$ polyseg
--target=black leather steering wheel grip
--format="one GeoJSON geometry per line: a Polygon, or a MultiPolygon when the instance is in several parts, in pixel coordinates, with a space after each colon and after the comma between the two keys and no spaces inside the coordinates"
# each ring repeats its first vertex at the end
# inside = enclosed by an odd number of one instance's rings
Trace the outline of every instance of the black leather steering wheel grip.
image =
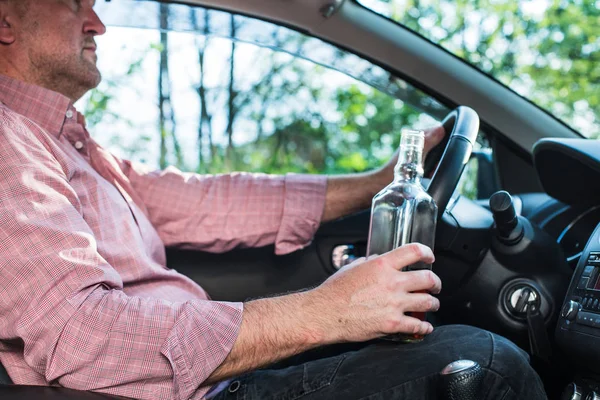
{"type": "Polygon", "coordinates": [[[482,385],[484,373],[481,367],[477,362],[469,360],[457,360],[447,365],[440,373],[440,380],[438,389],[441,400],[478,400],[482,399],[482,385]]]}
{"type": "Polygon", "coordinates": [[[435,170],[427,191],[435,201],[438,208],[438,220],[441,218],[469,159],[479,131],[479,117],[473,109],[465,106],[459,106],[448,114],[442,122],[446,135],[443,141],[430,151],[424,163],[425,176],[429,176],[435,170]]]}

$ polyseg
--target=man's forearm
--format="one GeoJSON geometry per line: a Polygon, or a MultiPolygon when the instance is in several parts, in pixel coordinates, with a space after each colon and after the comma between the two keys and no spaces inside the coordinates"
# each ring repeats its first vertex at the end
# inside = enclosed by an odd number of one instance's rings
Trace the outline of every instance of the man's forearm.
{"type": "MultiPolygon", "coordinates": [[[[376,194],[393,180],[394,174],[394,170],[398,157],[397,151],[388,162],[383,166],[375,171],[359,174],[328,177],[328,186],[326,196],[326,202],[322,218],[323,223],[332,220],[370,207],[372,198],[376,194]]],[[[425,159],[429,151],[443,139],[445,132],[443,126],[438,126],[425,131],[425,140],[423,154],[423,159],[425,159]]]]}
{"type": "Polygon", "coordinates": [[[391,182],[392,175],[386,177],[380,169],[378,171],[366,173],[349,175],[333,176],[328,177],[328,183],[326,195],[326,201],[322,219],[323,223],[370,207],[373,196],[379,192],[385,185],[391,182]]]}
{"type": "Polygon", "coordinates": [[[431,249],[419,244],[410,244],[369,260],[361,259],[342,268],[318,287],[308,291],[248,302],[244,309],[242,323],[238,336],[230,353],[221,364],[203,384],[212,384],[260,368],[318,346],[346,342],[362,342],[393,333],[428,334],[434,329],[427,323],[404,313],[437,311],[440,302],[428,293],[440,293],[441,280],[430,270],[402,272],[403,267],[419,261],[431,263],[435,260],[431,249]]]}
{"type": "Polygon", "coordinates": [[[238,337],[230,353],[222,363],[204,383],[211,384],[259,368],[329,342],[326,337],[325,330],[321,328],[317,311],[313,306],[309,292],[303,292],[278,297],[255,300],[245,303],[244,308],[243,318],[238,337]]]}

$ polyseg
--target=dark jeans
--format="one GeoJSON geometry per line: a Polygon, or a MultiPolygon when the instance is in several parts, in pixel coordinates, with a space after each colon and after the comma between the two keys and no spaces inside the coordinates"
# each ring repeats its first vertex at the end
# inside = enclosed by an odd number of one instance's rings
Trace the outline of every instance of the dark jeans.
{"type": "Polygon", "coordinates": [[[547,399],[542,384],[536,373],[530,366],[527,354],[507,339],[477,328],[459,325],[439,326],[421,342],[409,344],[380,340],[361,344],[328,346],[296,356],[265,369],[252,372],[235,379],[217,396],[216,400],[246,400],[271,399],[284,400],[303,399],[307,400],[320,399],[402,399],[406,400],[437,399],[438,374],[448,363],[460,359],[470,359],[478,362],[485,371],[483,384],[485,395],[482,399],[497,399],[501,400],[524,399],[530,400],[547,399]]]}

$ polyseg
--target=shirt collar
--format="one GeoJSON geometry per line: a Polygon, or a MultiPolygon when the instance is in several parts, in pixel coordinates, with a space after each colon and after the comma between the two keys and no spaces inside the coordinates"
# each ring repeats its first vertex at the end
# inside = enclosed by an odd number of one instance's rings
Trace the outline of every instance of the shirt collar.
{"type": "Polygon", "coordinates": [[[73,121],[79,121],[79,116],[69,98],[59,93],[37,86],[26,83],[0,74],[0,102],[5,104],[10,109],[37,123],[41,127],[58,138],[61,135],[66,119],[73,119],[73,121]]]}

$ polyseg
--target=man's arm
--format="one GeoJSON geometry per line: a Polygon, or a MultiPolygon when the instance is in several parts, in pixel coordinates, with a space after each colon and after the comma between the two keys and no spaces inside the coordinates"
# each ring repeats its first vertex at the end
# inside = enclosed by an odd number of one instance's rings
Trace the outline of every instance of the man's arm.
{"type": "Polygon", "coordinates": [[[204,175],[182,172],[172,167],[159,171],[150,171],[142,165],[125,160],[118,160],[122,170],[148,209],[150,220],[167,247],[178,247],[217,253],[228,251],[234,248],[266,246],[275,243],[275,254],[286,254],[301,249],[310,243],[320,223],[324,207],[327,182],[325,176],[288,174],[284,176],[249,173],[237,173],[213,175],[204,175]]]}
{"type": "MultiPolygon", "coordinates": [[[[149,218],[167,247],[182,247],[211,252],[225,252],[237,247],[259,247],[275,243],[275,254],[287,254],[305,247],[312,239],[321,222],[332,220],[369,207],[372,197],[380,190],[392,181],[394,168],[398,153],[381,169],[369,173],[338,176],[294,175],[280,176],[260,174],[237,173],[218,175],[202,175],[182,172],[171,167],[163,171],[150,171],[141,165],[125,160],[117,160],[122,170],[140,196],[149,212],[149,218]]],[[[443,138],[443,128],[426,131],[425,152],[436,144],[443,138]]]]}
{"type": "MultiPolygon", "coordinates": [[[[0,341],[7,344],[3,348],[5,359],[10,361],[6,366],[17,384],[56,384],[82,390],[92,390],[140,399],[189,399],[228,355],[237,337],[243,314],[243,304],[193,299],[175,302],[155,297],[129,295],[123,285],[123,277],[101,253],[96,237],[98,230],[91,227],[82,216],[84,208],[77,193],[71,185],[71,169],[66,170],[56,157],[61,151],[50,138],[35,130],[37,126],[25,124],[0,106],[0,271],[0,341]]],[[[121,228],[109,223],[100,234],[121,236],[121,228]]],[[[105,192],[96,206],[89,204],[89,210],[103,212],[102,201],[109,201],[105,192]]],[[[141,259],[133,268],[152,268],[147,259],[141,259]]],[[[129,243],[122,243],[121,251],[129,252],[129,243]]]]}
{"type": "Polygon", "coordinates": [[[436,311],[439,307],[439,301],[428,293],[411,293],[421,291],[437,293],[441,290],[441,280],[430,271],[401,272],[402,267],[420,261],[433,262],[434,258],[430,248],[417,244],[410,244],[381,256],[365,260],[361,259],[343,268],[318,287],[309,291],[278,297],[252,301],[245,304],[242,324],[236,341],[231,351],[224,361],[212,374],[205,383],[214,383],[264,366],[315,347],[335,343],[364,341],[398,332],[428,334],[434,329],[429,323],[404,315],[405,312],[419,312],[436,311]]]}
{"type": "MultiPolygon", "coordinates": [[[[323,223],[370,207],[373,196],[390,183],[393,178],[393,172],[398,156],[398,152],[396,152],[390,161],[381,168],[374,171],[358,174],[354,174],[328,177],[328,182],[325,205],[322,218],[323,223]]],[[[425,131],[425,146],[423,159],[432,148],[441,141],[444,135],[444,130],[441,126],[425,131]]]]}

